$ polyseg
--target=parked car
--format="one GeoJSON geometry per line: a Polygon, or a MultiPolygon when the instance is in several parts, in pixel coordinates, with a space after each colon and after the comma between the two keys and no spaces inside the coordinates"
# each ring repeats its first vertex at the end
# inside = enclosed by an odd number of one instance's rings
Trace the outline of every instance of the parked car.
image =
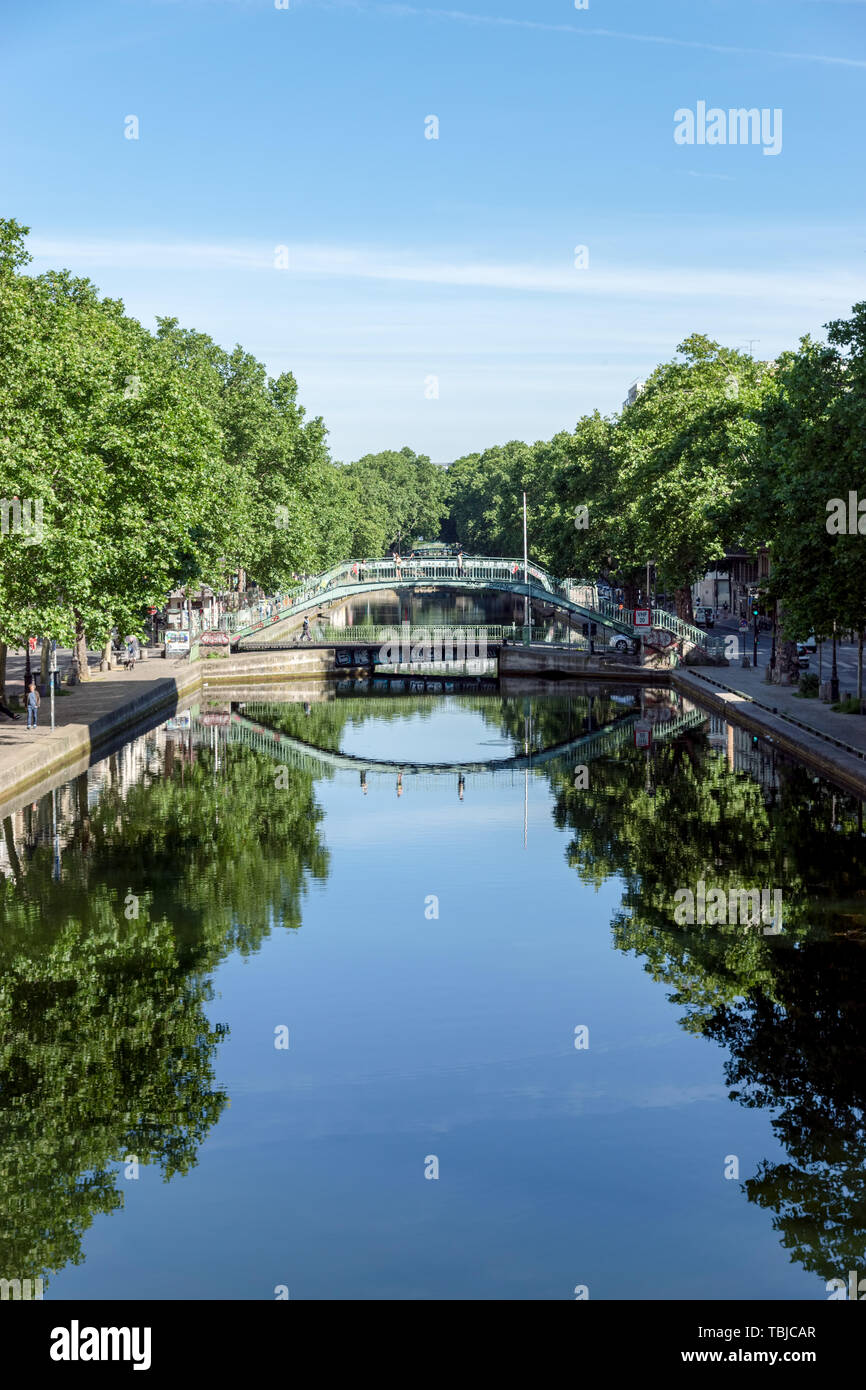
{"type": "Polygon", "coordinates": [[[638,645],[637,640],[620,633],[615,633],[609,640],[609,647],[621,652],[632,652],[636,651],[638,645]]]}
{"type": "Polygon", "coordinates": [[[713,627],[715,622],[715,610],[710,606],[700,605],[695,608],[695,624],[709,629],[713,627]]]}

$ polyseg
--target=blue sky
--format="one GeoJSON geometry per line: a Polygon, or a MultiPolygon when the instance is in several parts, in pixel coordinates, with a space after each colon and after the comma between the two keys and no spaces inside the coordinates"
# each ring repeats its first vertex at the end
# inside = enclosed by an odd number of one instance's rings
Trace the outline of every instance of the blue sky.
{"type": "Polygon", "coordinates": [[[0,96],[2,213],[31,225],[35,271],[59,264],[90,277],[147,324],[163,313],[296,374],[307,410],[325,417],[336,459],[407,444],[441,462],[510,438],[546,438],[591,409],[618,410],[627,389],[695,330],[769,358],[866,297],[863,93],[866,74],[865,0],[591,0],[583,11],[570,0],[462,0],[457,8],[356,0],[291,0],[287,11],[266,0],[50,0],[33,7],[19,1],[4,12],[4,84],[0,96]],[[703,101],[711,106],[782,109],[783,143],[776,157],[753,145],[676,145],[674,112],[703,101]],[[139,140],[123,136],[128,115],[139,117],[139,140]],[[425,139],[425,118],[439,118],[439,140],[425,139]],[[289,247],[289,269],[275,268],[276,246],[289,247]],[[590,249],[587,269],[573,264],[577,245],[590,249]]]}

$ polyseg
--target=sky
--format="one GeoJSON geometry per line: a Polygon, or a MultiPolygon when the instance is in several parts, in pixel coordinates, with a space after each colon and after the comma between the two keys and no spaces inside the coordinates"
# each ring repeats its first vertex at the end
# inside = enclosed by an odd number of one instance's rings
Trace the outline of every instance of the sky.
{"type": "Polygon", "coordinates": [[[643,378],[693,332],[771,359],[866,297],[866,256],[863,93],[866,76],[866,0],[587,0],[459,0],[458,7],[350,0],[234,0],[7,0],[3,15],[4,80],[0,94],[0,214],[30,226],[31,273],[62,266],[89,278],[151,328],[160,314],[252,352],[273,372],[293,371],[307,413],[323,416],[338,461],[405,444],[440,463],[512,439],[547,439],[591,410],[619,411],[631,381],[643,378]],[[674,136],[702,101],[708,108],[767,111],[767,139],[756,143],[697,143],[678,143],[674,136]]]}

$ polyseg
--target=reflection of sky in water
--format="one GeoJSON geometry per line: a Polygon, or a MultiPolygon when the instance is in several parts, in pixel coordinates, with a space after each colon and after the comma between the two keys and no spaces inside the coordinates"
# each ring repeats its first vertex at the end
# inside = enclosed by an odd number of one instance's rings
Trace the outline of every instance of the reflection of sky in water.
{"type": "MultiPolygon", "coordinates": [[[[470,709],[456,699],[431,697],[429,716],[407,712],[407,717],[382,723],[369,719],[358,725],[347,724],[342,735],[341,751],[358,756],[395,761],[434,763],[480,761],[511,757],[516,752],[522,753],[522,747],[515,749],[513,739],[501,733],[494,722],[486,723],[480,712],[470,709]]],[[[491,706],[491,713],[499,706],[496,700],[491,706]]]]}

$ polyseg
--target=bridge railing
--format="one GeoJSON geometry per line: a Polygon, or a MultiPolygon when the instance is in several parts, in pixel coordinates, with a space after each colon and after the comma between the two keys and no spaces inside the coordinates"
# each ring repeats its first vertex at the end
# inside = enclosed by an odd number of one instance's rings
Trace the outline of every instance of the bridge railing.
{"type": "MultiPolygon", "coordinates": [[[[652,610],[654,631],[662,630],[673,633],[676,637],[688,642],[692,645],[706,650],[715,640],[710,638],[706,631],[686,622],[662,609],[657,608],[652,610]]],[[[636,632],[642,631],[634,628],[629,609],[621,609],[618,603],[602,599],[598,604],[599,611],[620,622],[624,622],[636,632]]]]}

